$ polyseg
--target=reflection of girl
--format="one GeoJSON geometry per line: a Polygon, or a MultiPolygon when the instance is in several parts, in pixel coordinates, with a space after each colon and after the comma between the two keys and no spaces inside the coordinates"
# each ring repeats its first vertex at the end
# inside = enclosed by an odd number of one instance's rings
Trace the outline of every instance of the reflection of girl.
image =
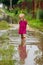
{"type": "Polygon", "coordinates": [[[26,45],[19,45],[19,53],[21,62],[25,62],[25,58],[27,57],[26,49],[26,45]]]}

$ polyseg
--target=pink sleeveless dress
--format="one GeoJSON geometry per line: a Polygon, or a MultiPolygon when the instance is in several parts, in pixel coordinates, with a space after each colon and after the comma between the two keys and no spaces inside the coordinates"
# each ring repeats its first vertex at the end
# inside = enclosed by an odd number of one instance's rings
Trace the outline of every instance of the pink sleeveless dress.
{"type": "Polygon", "coordinates": [[[23,20],[22,19],[19,23],[19,34],[26,34],[26,31],[27,21],[23,20]]]}

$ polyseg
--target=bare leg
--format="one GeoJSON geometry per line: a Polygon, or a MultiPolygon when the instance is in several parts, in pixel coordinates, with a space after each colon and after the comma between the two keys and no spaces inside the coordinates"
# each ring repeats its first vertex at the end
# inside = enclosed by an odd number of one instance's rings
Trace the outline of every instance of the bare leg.
{"type": "Polygon", "coordinates": [[[26,38],[22,33],[21,38],[21,45],[25,45],[25,40],[26,38]]]}

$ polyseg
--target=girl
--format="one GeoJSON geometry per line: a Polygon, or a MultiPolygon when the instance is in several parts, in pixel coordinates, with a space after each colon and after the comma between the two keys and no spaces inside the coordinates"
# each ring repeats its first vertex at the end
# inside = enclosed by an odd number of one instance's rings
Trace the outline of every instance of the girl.
{"type": "Polygon", "coordinates": [[[27,22],[24,17],[25,15],[24,14],[20,14],[19,17],[20,18],[19,25],[19,33],[21,36],[21,38],[22,42],[20,42],[24,44],[25,43],[26,33],[26,29],[28,25],[27,22]]]}

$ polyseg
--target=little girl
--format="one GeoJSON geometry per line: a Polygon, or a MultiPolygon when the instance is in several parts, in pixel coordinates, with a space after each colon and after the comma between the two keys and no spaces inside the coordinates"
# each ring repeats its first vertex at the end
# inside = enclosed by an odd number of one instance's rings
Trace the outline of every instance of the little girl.
{"type": "Polygon", "coordinates": [[[28,25],[27,26],[27,22],[24,18],[25,15],[24,14],[20,14],[19,17],[20,18],[19,25],[19,34],[21,35],[21,39],[23,44],[25,43],[26,33],[26,29],[28,25]]]}

